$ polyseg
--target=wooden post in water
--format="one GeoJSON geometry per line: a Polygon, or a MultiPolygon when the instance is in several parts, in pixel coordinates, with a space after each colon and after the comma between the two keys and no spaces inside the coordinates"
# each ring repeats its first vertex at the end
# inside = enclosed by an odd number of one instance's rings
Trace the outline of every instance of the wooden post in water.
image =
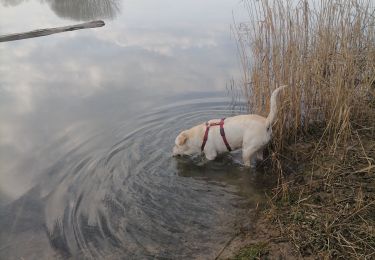
{"type": "Polygon", "coordinates": [[[53,34],[58,33],[77,30],[84,29],[92,28],[101,27],[105,25],[104,21],[98,20],[97,21],[93,21],[79,24],[62,27],[50,28],[36,30],[22,33],[18,33],[5,35],[1,36],[0,34],[0,42],[12,41],[30,38],[45,36],[53,34]]]}

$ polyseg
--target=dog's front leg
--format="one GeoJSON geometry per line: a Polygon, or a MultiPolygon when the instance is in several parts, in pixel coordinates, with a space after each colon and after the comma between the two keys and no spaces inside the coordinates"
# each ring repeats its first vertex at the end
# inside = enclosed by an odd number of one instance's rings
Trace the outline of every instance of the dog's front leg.
{"type": "Polygon", "coordinates": [[[214,160],[216,158],[217,154],[215,151],[211,151],[207,152],[205,150],[205,156],[207,159],[208,160],[214,160]]]}

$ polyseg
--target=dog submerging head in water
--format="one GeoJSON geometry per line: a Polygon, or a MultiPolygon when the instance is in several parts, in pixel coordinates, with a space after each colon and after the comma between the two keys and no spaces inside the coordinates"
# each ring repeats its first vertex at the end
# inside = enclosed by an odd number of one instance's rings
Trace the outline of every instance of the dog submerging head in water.
{"type": "Polygon", "coordinates": [[[272,92],[271,99],[270,112],[267,118],[254,114],[246,115],[240,115],[223,119],[212,119],[205,123],[193,127],[180,133],[175,140],[175,145],[173,149],[173,155],[191,155],[198,154],[203,152],[208,160],[214,160],[218,154],[242,148],[242,155],[245,166],[254,166],[255,159],[263,160],[263,149],[270,140],[272,132],[272,126],[276,118],[277,112],[277,108],[276,99],[279,91],[286,87],[285,85],[279,87],[272,92]]]}

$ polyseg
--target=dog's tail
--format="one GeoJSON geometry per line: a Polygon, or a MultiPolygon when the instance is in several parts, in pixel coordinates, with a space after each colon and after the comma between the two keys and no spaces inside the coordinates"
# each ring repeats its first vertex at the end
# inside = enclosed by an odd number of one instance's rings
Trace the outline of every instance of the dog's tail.
{"type": "Polygon", "coordinates": [[[268,129],[274,122],[276,118],[277,112],[277,96],[280,90],[281,90],[287,86],[288,85],[283,85],[274,90],[271,96],[270,103],[270,110],[269,114],[266,119],[266,125],[268,129]]]}

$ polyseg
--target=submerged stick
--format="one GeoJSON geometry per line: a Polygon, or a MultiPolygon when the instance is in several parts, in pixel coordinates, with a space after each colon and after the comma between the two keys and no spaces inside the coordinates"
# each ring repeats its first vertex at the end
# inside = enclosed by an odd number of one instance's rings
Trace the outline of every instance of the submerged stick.
{"type": "Polygon", "coordinates": [[[98,20],[97,21],[93,21],[79,24],[62,27],[50,28],[35,30],[27,32],[11,34],[0,36],[0,42],[12,41],[30,38],[45,36],[53,34],[58,33],[77,30],[84,29],[92,28],[101,27],[105,25],[104,21],[98,20]]]}

